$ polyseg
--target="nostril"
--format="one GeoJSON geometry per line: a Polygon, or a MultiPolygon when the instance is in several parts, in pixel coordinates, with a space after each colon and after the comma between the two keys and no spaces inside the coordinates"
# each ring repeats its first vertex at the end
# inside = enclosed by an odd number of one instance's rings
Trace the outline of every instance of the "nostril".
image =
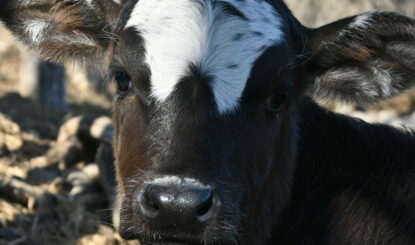
{"type": "Polygon", "coordinates": [[[202,216],[206,214],[212,207],[213,203],[213,197],[210,197],[206,202],[202,203],[197,212],[197,214],[198,216],[202,216]]]}
{"type": "Polygon", "coordinates": [[[164,228],[182,226],[191,229],[195,229],[195,227],[201,227],[209,223],[215,216],[220,207],[220,202],[213,188],[209,186],[195,185],[192,183],[184,183],[179,185],[174,182],[170,184],[151,183],[147,185],[139,192],[138,205],[138,210],[139,214],[151,227],[160,229],[164,228]]]}
{"type": "Polygon", "coordinates": [[[152,198],[150,194],[148,193],[150,192],[146,192],[144,198],[147,200],[145,200],[147,204],[147,208],[150,210],[154,211],[158,211],[160,208],[158,204],[156,203],[154,198],[152,198]]]}
{"type": "Polygon", "coordinates": [[[153,186],[149,186],[139,195],[141,196],[139,199],[138,203],[141,213],[144,217],[152,219],[157,217],[159,214],[161,208],[162,208],[157,197],[157,190],[151,187],[153,186]]]}
{"type": "Polygon", "coordinates": [[[209,219],[211,212],[213,208],[214,202],[214,196],[212,192],[212,191],[207,192],[209,193],[206,197],[199,205],[197,208],[196,214],[199,220],[203,222],[204,222],[209,219]]]}

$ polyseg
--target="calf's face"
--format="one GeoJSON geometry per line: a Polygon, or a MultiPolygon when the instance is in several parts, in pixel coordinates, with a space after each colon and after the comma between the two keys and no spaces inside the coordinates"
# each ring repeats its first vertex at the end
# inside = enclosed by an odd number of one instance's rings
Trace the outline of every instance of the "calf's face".
{"type": "Polygon", "coordinates": [[[120,197],[122,201],[121,232],[125,237],[153,241],[155,235],[165,241],[210,242],[232,243],[240,240],[243,229],[249,229],[247,221],[254,219],[265,219],[256,214],[258,209],[268,209],[266,213],[277,217],[288,196],[287,190],[292,176],[294,136],[292,131],[295,125],[290,104],[294,91],[291,70],[287,65],[294,56],[294,49],[286,43],[282,17],[276,11],[272,4],[264,1],[254,1],[245,9],[245,4],[238,1],[187,1],[181,2],[141,0],[133,4],[120,33],[111,70],[118,88],[118,92],[114,107],[115,149],[120,197]],[[277,197],[264,203],[263,197],[277,197]],[[268,202],[273,202],[273,208],[268,207],[268,202]]]}
{"type": "Polygon", "coordinates": [[[304,93],[325,99],[372,101],[398,93],[411,85],[415,76],[414,66],[415,24],[411,19],[391,13],[375,12],[352,17],[313,30],[302,27],[289,12],[282,1],[192,0],[174,1],[132,0],[122,7],[111,1],[51,0],[16,1],[7,0],[0,8],[0,19],[24,42],[39,51],[45,57],[55,61],[76,60],[84,63],[101,61],[104,70],[117,86],[117,94],[114,103],[114,147],[116,162],[119,198],[122,202],[120,232],[125,239],[138,239],[145,243],[224,244],[263,244],[271,235],[271,230],[290,200],[290,190],[295,167],[297,139],[296,101],[304,93]]]}

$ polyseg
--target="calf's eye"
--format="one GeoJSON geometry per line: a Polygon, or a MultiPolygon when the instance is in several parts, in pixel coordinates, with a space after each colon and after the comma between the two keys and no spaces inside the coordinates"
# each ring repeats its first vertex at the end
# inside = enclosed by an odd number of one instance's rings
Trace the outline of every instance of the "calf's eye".
{"type": "Polygon", "coordinates": [[[117,71],[115,74],[115,78],[117,85],[117,91],[120,93],[124,93],[129,92],[132,88],[132,81],[131,79],[126,72],[121,71],[117,71]]]}
{"type": "Polygon", "coordinates": [[[288,97],[288,95],[284,93],[276,93],[278,94],[273,94],[268,97],[266,101],[266,107],[268,111],[272,111],[270,112],[276,113],[280,112],[287,101],[288,97]]]}

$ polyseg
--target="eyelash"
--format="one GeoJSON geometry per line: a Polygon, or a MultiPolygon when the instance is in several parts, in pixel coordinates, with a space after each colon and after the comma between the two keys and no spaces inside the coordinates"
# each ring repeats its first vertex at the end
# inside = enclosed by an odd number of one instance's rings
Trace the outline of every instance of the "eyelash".
{"type": "Polygon", "coordinates": [[[114,77],[117,84],[117,87],[120,92],[125,92],[132,89],[132,81],[129,75],[125,72],[121,71],[116,71],[114,77]]]}
{"type": "Polygon", "coordinates": [[[133,89],[133,83],[131,77],[122,69],[111,69],[109,74],[109,78],[115,82],[117,93],[116,100],[121,99],[128,95],[133,89]]]}
{"type": "MultiPolygon", "coordinates": [[[[109,76],[115,83],[116,88],[117,92],[115,97],[116,101],[119,101],[123,99],[127,96],[131,94],[134,89],[133,81],[132,80],[128,73],[126,72],[121,68],[115,68],[110,70],[109,76]]],[[[140,98],[140,102],[144,105],[149,105],[150,103],[146,96],[145,96],[138,90],[136,90],[137,96],[138,94],[140,98]]]]}

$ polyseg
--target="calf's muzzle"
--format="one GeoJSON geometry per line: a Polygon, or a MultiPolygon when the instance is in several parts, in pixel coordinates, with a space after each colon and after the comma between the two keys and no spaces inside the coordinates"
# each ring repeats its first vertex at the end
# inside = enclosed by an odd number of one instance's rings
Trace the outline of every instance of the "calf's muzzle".
{"type": "Polygon", "coordinates": [[[177,229],[189,231],[202,230],[217,213],[219,211],[220,203],[212,187],[201,184],[194,180],[189,181],[189,179],[178,182],[176,178],[169,181],[165,180],[161,182],[156,180],[146,183],[138,193],[137,204],[137,208],[136,212],[145,220],[151,228],[161,230],[177,229]]]}

